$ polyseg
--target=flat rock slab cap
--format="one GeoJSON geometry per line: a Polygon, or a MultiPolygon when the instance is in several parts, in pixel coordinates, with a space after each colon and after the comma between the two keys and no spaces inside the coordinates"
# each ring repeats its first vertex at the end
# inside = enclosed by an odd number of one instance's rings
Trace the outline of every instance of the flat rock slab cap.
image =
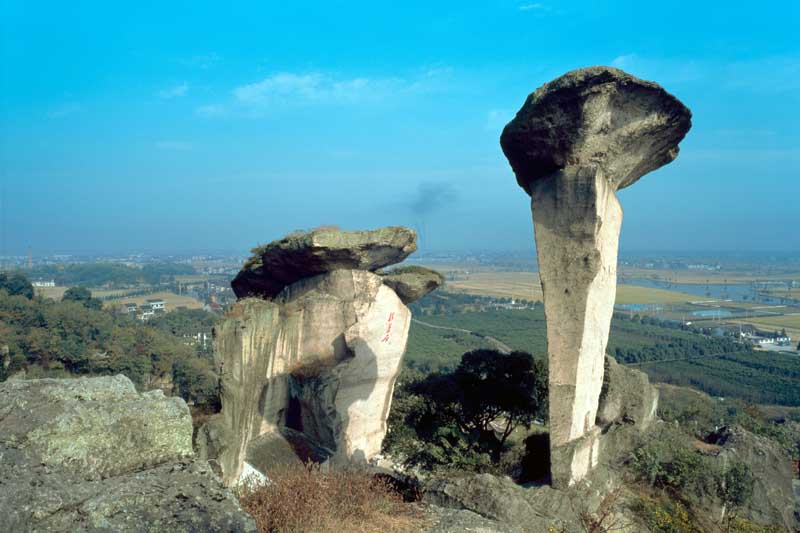
{"type": "Polygon", "coordinates": [[[568,167],[597,167],[616,189],[626,188],[645,174],[674,160],[678,153],[678,145],[691,127],[691,111],[656,83],[641,80],[618,69],[607,67],[590,67],[571,71],[542,86],[529,96],[513,120],[507,124],[501,136],[501,146],[515,173],[520,186],[530,194],[529,184],[568,167]]]}
{"type": "Polygon", "coordinates": [[[301,279],[340,269],[353,269],[373,271],[402,261],[416,250],[416,231],[398,226],[365,231],[344,231],[334,228],[322,228],[306,232],[300,232],[252,250],[253,255],[246,261],[242,269],[231,284],[234,292],[238,298],[253,297],[271,298],[278,294],[283,288],[301,279]]]}
{"type": "Polygon", "coordinates": [[[408,266],[394,269],[390,272],[380,273],[383,283],[393,289],[405,305],[418,300],[439,287],[444,284],[444,277],[438,272],[428,268],[417,266],[408,266]]]}

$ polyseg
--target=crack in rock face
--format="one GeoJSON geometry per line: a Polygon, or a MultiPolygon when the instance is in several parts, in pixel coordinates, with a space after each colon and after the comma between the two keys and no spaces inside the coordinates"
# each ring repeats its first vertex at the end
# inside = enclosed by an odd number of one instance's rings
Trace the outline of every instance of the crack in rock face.
{"type": "Polygon", "coordinates": [[[566,487],[579,481],[597,464],[601,446],[596,420],[603,379],[605,353],[616,292],[618,243],[623,213],[615,191],[630,185],[645,174],[676,159],[679,145],[691,126],[691,113],[680,101],[653,82],[644,81],[611,67],[592,67],[569,72],[534,91],[501,135],[501,146],[521,186],[531,197],[538,262],[544,297],[548,339],[551,471],[553,486],[566,487]]]}

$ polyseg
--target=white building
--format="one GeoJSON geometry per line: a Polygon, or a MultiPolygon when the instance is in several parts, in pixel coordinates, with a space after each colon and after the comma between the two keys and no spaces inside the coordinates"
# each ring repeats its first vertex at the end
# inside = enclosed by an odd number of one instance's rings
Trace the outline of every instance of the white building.
{"type": "Polygon", "coordinates": [[[165,301],[162,299],[146,299],[146,305],[150,305],[154,311],[165,311],[165,301]]]}
{"type": "Polygon", "coordinates": [[[146,321],[155,316],[155,311],[150,304],[144,304],[138,308],[140,313],[138,317],[141,321],[146,321]]]}

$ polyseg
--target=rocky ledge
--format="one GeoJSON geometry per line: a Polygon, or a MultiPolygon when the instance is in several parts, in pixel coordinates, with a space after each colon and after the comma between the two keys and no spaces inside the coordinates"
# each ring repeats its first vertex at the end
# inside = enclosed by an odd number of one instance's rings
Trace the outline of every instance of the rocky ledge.
{"type": "Polygon", "coordinates": [[[341,269],[373,271],[402,261],[416,250],[416,232],[405,227],[388,227],[365,231],[345,231],[328,227],[305,232],[298,232],[281,239],[253,249],[253,254],[245,263],[231,285],[234,292],[238,298],[250,297],[271,298],[279,294],[283,288],[305,278],[341,269]]]}
{"type": "Polygon", "coordinates": [[[388,272],[380,273],[383,283],[393,289],[405,304],[411,303],[421,298],[444,284],[444,277],[438,272],[434,270],[417,266],[408,266],[396,268],[388,272]]]}
{"type": "Polygon", "coordinates": [[[193,461],[191,416],[185,402],[178,398],[166,398],[160,390],[140,394],[128,378],[120,375],[112,377],[10,381],[0,383],[0,510],[0,531],[230,531],[235,532],[256,531],[255,524],[205,464],[193,461]]]}

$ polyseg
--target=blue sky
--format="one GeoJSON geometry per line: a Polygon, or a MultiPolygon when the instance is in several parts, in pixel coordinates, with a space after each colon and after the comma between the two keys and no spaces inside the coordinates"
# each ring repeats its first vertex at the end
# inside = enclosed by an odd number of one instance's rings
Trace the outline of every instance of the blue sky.
{"type": "Polygon", "coordinates": [[[518,187],[497,143],[502,127],[536,87],[570,69],[599,64],[612,65],[661,84],[693,109],[694,123],[677,160],[619,193],[625,212],[621,250],[800,251],[800,46],[795,32],[800,22],[799,2],[415,2],[231,2],[232,7],[210,2],[45,2],[0,0],[0,130],[1,254],[46,253],[243,251],[293,230],[327,224],[356,229],[403,223],[421,230],[424,250],[532,250],[529,198],[518,187]]]}

